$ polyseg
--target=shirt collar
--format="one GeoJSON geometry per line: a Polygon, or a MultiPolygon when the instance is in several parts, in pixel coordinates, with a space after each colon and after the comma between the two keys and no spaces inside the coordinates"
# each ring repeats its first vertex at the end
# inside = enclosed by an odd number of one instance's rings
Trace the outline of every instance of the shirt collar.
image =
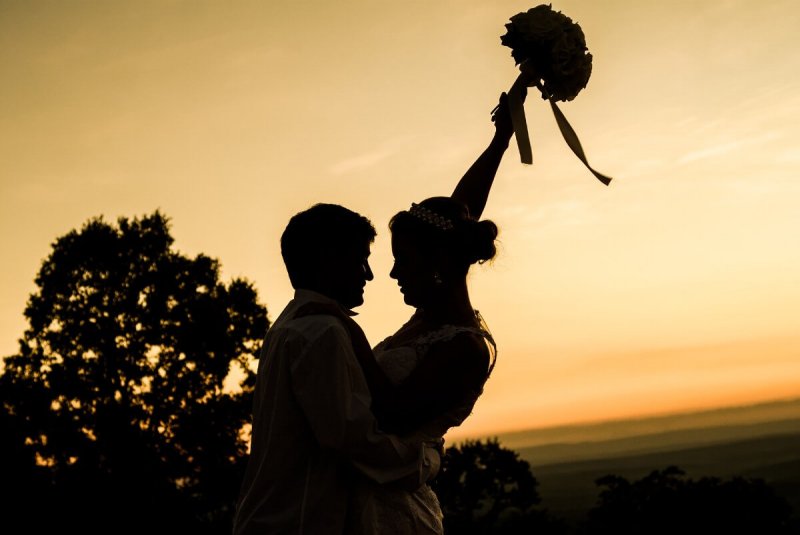
{"type": "Polygon", "coordinates": [[[307,289],[295,289],[294,299],[301,304],[311,302],[334,305],[340,308],[343,312],[349,316],[356,316],[358,313],[350,309],[345,308],[337,301],[323,294],[307,289]]]}

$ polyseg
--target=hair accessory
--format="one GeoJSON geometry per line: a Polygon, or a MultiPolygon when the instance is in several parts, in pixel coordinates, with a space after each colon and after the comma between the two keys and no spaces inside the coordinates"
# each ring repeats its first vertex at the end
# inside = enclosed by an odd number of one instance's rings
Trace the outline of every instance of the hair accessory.
{"type": "Polygon", "coordinates": [[[452,230],[454,226],[453,222],[449,219],[429,209],[415,203],[412,203],[411,207],[408,211],[411,215],[442,230],[452,230]]]}

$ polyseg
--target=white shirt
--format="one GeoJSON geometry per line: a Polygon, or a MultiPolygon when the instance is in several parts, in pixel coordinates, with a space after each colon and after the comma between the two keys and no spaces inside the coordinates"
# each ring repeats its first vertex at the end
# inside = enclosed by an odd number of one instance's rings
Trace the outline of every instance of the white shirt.
{"type": "Polygon", "coordinates": [[[333,300],[311,291],[299,290],[266,334],[260,359],[255,389],[251,451],[234,521],[234,535],[291,533],[340,534],[344,529],[348,495],[352,485],[353,469],[379,483],[398,482],[411,489],[434,477],[439,467],[439,457],[434,443],[423,444],[420,436],[400,438],[380,432],[370,408],[371,400],[367,384],[352,348],[350,337],[341,320],[332,315],[309,315],[297,317],[298,310],[306,303],[337,304],[333,300]]]}

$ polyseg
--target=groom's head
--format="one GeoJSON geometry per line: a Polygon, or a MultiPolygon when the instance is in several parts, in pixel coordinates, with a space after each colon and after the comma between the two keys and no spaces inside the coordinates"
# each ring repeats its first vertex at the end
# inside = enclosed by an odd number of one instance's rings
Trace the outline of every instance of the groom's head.
{"type": "Polygon", "coordinates": [[[292,285],[296,289],[312,290],[334,299],[347,308],[352,308],[363,304],[363,289],[367,281],[372,280],[373,276],[368,261],[370,246],[377,234],[369,219],[339,205],[329,204],[317,204],[312,207],[292,217],[281,237],[281,251],[292,285]]]}

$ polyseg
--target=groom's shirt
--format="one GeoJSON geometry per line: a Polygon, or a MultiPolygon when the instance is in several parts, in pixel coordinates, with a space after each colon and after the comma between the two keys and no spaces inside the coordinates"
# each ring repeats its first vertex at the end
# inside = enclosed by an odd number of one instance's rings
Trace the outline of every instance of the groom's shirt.
{"type": "Polygon", "coordinates": [[[434,445],[421,445],[421,439],[402,440],[379,431],[370,409],[371,399],[367,384],[353,350],[350,336],[340,319],[333,315],[297,315],[303,305],[314,302],[339,307],[335,301],[311,291],[299,290],[266,334],[259,365],[254,400],[251,452],[234,521],[234,535],[291,533],[324,534],[343,533],[353,469],[380,483],[401,482],[407,486],[418,486],[434,476],[440,464],[434,445]]]}

